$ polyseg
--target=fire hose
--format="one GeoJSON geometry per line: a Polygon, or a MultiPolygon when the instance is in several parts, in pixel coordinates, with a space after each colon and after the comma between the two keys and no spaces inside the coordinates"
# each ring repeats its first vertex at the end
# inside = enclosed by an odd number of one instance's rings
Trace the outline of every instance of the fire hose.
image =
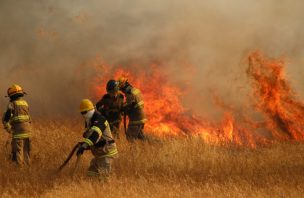
{"type": "MultiPolygon", "coordinates": [[[[79,148],[80,144],[81,143],[77,143],[73,148],[71,152],[70,152],[68,156],[61,166],[57,169],[56,173],[59,173],[68,163],[78,148],[79,148]]],[[[79,158],[81,157],[77,157],[77,161],[78,163],[80,159],[79,158]]]]}

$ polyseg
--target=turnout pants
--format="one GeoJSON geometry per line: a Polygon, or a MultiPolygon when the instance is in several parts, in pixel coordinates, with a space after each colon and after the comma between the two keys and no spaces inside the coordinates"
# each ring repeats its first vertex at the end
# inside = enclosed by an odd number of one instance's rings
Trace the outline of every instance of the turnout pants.
{"type": "Polygon", "coordinates": [[[108,179],[110,175],[112,167],[113,159],[113,157],[99,157],[101,158],[96,157],[91,160],[90,165],[88,169],[88,176],[94,177],[98,177],[101,181],[108,181],[108,179]]]}
{"type": "Polygon", "coordinates": [[[31,145],[30,144],[30,139],[28,138],[24,138],[26,139],[12,139],[12,161],[16,163],[21,166],[25,164],[28,165],[30,164],[30,149],[31,145]]]}
{"type": "Polygon", "coordinates": [[[128,125],[128,130],[127,128],[126,136],[128,141],[133,142],[133,141],[138,139],[143,141],[144,139],[145,141],[145,137],[143,129],[144,129],[144,124],[140,124],[136,125],[128,125]]]}

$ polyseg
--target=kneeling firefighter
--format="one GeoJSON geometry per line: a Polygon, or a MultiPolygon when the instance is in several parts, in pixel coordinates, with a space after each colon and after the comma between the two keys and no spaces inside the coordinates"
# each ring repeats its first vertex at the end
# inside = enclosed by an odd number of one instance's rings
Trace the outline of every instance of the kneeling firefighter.
{"type": "Polygon", "coordinates": [[[31,119],[29,113],[29,106],[27,102],[23,98],[25,94],[21,86],[17,85],[12,85],[7,91],[8,96],[10,100],[6,111],[2,119],[3,124],[6,131],[12,134],[12,143],[11,141],[12,149],[12,161],[16,163],[17,165],[21,166],[25,164],[30,165],[30,147],[31,119]]]}
{"type": "Polygon", "coordinates": [[[117,157],[118,153],[115,141],[113,139],[109,125],[107,121],[99,112],[95,110],[93,103],[87,99],[83,99],[80,105],[80,111],[85,120],[85,127],[86,129],[83,135],[84,139],[81,143],[77,151],[77,156],[82,155],[85,150],[91,150],[94,157],[91,161],[90,165],[88,169],[88,176],[94,176],[99,177],[100,180],[105,181],[107,180],[110,174],[112,165],[113,159],[117,157]]]}

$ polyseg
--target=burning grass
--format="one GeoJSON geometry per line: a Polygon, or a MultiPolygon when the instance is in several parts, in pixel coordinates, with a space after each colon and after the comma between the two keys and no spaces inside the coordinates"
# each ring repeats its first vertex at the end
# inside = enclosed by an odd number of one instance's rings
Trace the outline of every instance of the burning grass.
{"type": "Polygon", "coordinates": [[[303,130],[304,128],[304,119],[303,115],[304,111],[304,103],[297,99],[295,91],[291,87],[285,75],[284,67],[286,66],[284,61],[279,59],[278,60],[265,57],[261,52],[255,52],[249,55],[249,66],[247,71],[248,75],[252,80],[252,85],[256,99],[256,109],[263,113],[265,120],[264,126],[269,130],[275,139],[284,140],[288,139],[303,140],[304,136],[303,130]]]}
{"type": "MultiPolygon", "coordinates": [[[[107,65],[98,59],[87,66],[94,69],[96,74],[92,91],[98,99],[104,92],[102,87],[108,79],[116,79],[121,76],[127,77],[131,83],[142,91],[145,103],[145,111],[149,120],[145,127],[148,132],[159,137],[177,137],[199,135],[206,143],[215,144],[234,144],[242,146],[257,147],[255,146],[270,144],[276,141],[284,141],[293,140],[302,141],[304,136],[303,130],[304,122],[303,116],[304,112],[304,103],[297,98],[288,81],[285,76],[285,70],[286,65],[283,60],[270,58],[257,51],[253,52],[248,55],[248,65],[247,74],[253,93],[251,98],[253,103],[252,108],[248,111],[258,111],[263,118],[262,122],[257,122],[245,112],[236,112],[232,107],[224,109],[224,116],[221,122],[215,122],[199,117],[195,112],[184,108],[182,101],[184,95],[188,93],[186,88],[182,89],[169,82],[168,77],[165,73],[162,64],[152,64],[144,70],[140,67],[135,65],[126,67],[120,66],[107,65]],[[265,133],[261,134],[255,132],[262,129],[265,133]]],[[[222,103],[220,98],[215,98],[216,103],[222,103]]],[[[223,103],[218,106],[228,106],[223,103]]]]}
{"type": "Polygon", "coordinates": [[[302,158],[304,150],[304,146],[298,143],[280,144],[253,149],[246,147],[231,146],[221,147],[208,145],[200,138],[177,138],[155,139],[148,143],[139,143],[132,145],[128,144],[123,138],[118,143],[120,154],[119,159],[115,160],[113,173],[110,183],[104,185],[96,181],[89,180],[84,174],[91,157],[89,153],[85,155],[79,170],[72,176],[73,161],[60,175],[54,175],[53,171],[60,165],[75,142],[81,140],[81,133],[82,125],[79,120],[71,121],[48,121],[42,120],[34,122],[32,161],[32,166],[28,169],[16,170],[6,158],[8,153],[5,146],[5,139],[1,140],[0,192],[3,197],[87,197],[105,196],[110,197],[201,197],[205,196],[214,197],[225,197],[229,196],[240,197],[246,197],[250,196],[259,197],[271,196],[294,197],[302,196],[304,187],[304,162],[302,158]]]}

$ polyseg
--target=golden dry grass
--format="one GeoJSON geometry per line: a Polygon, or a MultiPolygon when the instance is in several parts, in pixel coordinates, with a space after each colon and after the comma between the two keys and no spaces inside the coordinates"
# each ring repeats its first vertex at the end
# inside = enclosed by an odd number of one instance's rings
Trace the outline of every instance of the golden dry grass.
{"type": "Polygon", "coordinates": [[[5,135],[1,137],[0,166],[0,189],[1,197],[139,197],[302,197],[304,192],[304,162],[303,158],[304,148],[303,144],[280,144],[254,150],[246,148],[228,147],[219,147],[207,145],[197,138],[179,139],[169,139],[147,143],[129,144],[123,139],[118,142],[120,156],[114,163],[113,174],[109,183],[104,184],[86,177],[86,171],[91,155],[88,151],[84,156],[82,163],[78,171],[73,176],[71,172],[76,158],[66,167],[60,175],[53,174],[55,170],[64,160],[74,143],[81,140],[81,125],[76,121],[59,122],[45,121],[34,125],[34,129],[32,141],[33,148],[32,153],[32,164],[30,168],[17,169],[6,159],[9,151],[5,145],[6,139],[5,135]]]}

